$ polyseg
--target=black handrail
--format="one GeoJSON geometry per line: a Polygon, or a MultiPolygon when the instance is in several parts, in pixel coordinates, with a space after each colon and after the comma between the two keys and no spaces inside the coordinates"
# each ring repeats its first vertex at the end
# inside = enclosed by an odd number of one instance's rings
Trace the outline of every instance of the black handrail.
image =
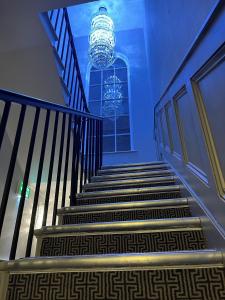
{"type": "Polygon", "coordinates": [[[5,178],[1,178],[1,183],[3,187],[2,200],[0,208],[0,235],[2,232],[3,226],[7,221],[7,212],[9,201],[12,201],[12,194],[15,194],[13,179],[19,181],[18,175],[15,171],[16,167],[21,164],[21,156],[25,160],[25,164],[21,169],[23,182],[17,214],[13,230],[12,245],[9,258],[13,260],[16,256],[17,249],[26,199],[27,188],[31,183],[34,187],[34,191],[31,201],[32,205],[25,256],[30,256],[32,247],[33,237],[38,208],[41,204],[43,206],[42,225],[55,225],[57,221],[57,208],[64,207],[69,198],[69,205],[76,205],[76,194],[82,190],[82,186],[89,181],[101,166],[102,160],[102,118],[94,116],[90,114],[38,99],[4,90],[0,90],[0,106],[4,109],[0,115],[0,161],[4,163],[4,168],[5,178]],[[7,140],[10,140],[9,155],[1,151],[7,140]],[[25,137],[28,145],[27,150],[22,149],[22,144],[21,140],[25,137]],[[15,108],[19,115],[18,120],[13,115],[15,108]],[[14,137],[11,129],[12,127],[16,128],[14,137]],[[34,114],[33,118],[30,117],[31,109],[34,114]],[[26,128],[30,128],[32,133],[28,132],[26,128]],[[43,185],[46,189],[43,195],[43,185]],[[43,181],[46,177],[46,185],[43,181]],[[42,202],[40,195],[42,195],[43,202],[42,202]]]}
{"type": "MultiPolygon", "coordinates": [[[[15,103],[28,105],[30,106],[37,107],[45,109],[49,109],[60,112],[66,113],[70,113],[76,115],[85,117],[85,116],[91,119],[95,119],[102,120],[102,118],[98,116],[88,113],[75,110],[65,106],[46,101],[36,98],[21,94],[18,94],[7,90],[1,89],[0,90],[0,100],[4,100],[4,101],[9,103],[10,105],[13,101],[15,103]]],[[[9,108],[7,108],[8,112],[9,108]]]]}
{"type": "Polygon", "coordinates": [[[63,67],[63,70],[61,75],[61,79],[66,87],[69,94],[69,101],[68,106],[81,111],[89,112],[88,108],[81,75],[77,56],[76,49],[74,43],[74,39],[69,19],[68,13],[66,8],[61,9],[57,9],[48,12],[49,21],[50,21],[57,37],[57,40],[54,45],[55,49],[63,67]]]}

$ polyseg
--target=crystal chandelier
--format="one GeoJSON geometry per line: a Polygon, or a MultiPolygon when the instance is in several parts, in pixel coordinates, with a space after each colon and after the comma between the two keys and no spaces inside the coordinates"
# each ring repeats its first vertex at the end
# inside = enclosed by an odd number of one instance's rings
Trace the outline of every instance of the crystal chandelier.
{"type": "Polygon", "coordinates": [[[122,96],[123,98],[122,91],[122,87],[120,79],[116,76],[114,75],[107,78],[104,83],[104,103],[102,112],[103,116],[112,116],[116,114],[120,111],[122,104],[122,96]]]}
{"type": "Polygon", "coordinates": [[[115,41],[114,28],[114,24],[112,20],[109,16],[106,7],[100,7],[98,13],[93,17],[91,25],[91,32],[89,38],[89,54],[90,60],[93,66],[98,69],[104,69],[110,66],[114,63],[115,59],[115,41]]]}

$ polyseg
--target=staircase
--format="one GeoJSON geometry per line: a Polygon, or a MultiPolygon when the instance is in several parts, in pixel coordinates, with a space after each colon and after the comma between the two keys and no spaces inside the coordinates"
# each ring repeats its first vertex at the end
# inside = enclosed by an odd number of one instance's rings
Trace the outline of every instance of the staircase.
{"type": "Polygon", "coordinates": [[[4,277],[3,285],[7,294],[6,300],[38,299],[49,300],[59,299],[70,300],[74,299],[131,300],[163,299],[167,300],[190,299],[218,300],[225,299],[225,280],[224,257],[223,252],[207,248],[207,244],[201,225],[201,219],[192,216],[189,205],[189,199],[182,196],[184,188],[170,169],[168,165],[162,162],[154,162],[146,164],[127,165],[102,168],[92,180],[84,186],[83,192],[76,196],[77,205],[72,207],[65,207],[58,210],[58,226],[46,226],[35,231],[37,242],[36,257],[22,259],[0,263],[1,274],[7,273],[9,277],[4,277]]]}

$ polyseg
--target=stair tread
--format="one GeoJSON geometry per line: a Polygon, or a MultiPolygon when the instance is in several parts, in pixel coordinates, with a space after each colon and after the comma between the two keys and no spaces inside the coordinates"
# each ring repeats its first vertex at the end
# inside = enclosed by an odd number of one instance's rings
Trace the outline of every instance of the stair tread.
{"type": "Polygon", "coordinates": [[[86,192],[77,194],[77,198],[79,199],[91,197],[95,196],[96,197],[107,197],[111,195],[115,195],[134,194],[142,194],[150,192],[157,192],[172,191],[176,191],[181,189],[182,187],[183,189],[183,185],[175,185],[169,186],[171,185],[167,185],[163,186],[151,187],[133,188],[127,189],[128,188],[116,190],[97,191],[93,192],[86,192]]]}
{"type": "Polygon", "coordinates": [[[152,183],[168,181],[174,181],[178,178],[175,176],[165,176],[163,177],[144,178],[140,179],[125,179],[118,181],[97,182],[93,182],[89,183],[84,186],[84,190],[96,187],[102,187],[115,186],[119,186],[127,184],[132,185],[130,184],[147,183],[152,183]]]}
{"type": "Polygon", "coordinates": [[[149,177],[153,177],[155,175],[159,175],[163,176],[165,174],[175,175],[174,174],[171,170],[162,170],[160,171],[154,171],[148,172],[150,171],[144,171],[140,172],[132,173],[127,172],[126,174],[119,174],[101,175],[97,175],[91,178],[91,182],[95,182],[104,181],[108,179],[112,179],[119,180],[122,178],[129,178],[127,177],[134,178],[145,177],[145,176],[149,177]]]}
{"type": "Polygon", "coordinates": [[[165,165],[160,164],[156,165],[148,165],[132,167],[128,167],[112,169],[106,169],[102,170],[102,169],[98,171],[99,176],[100,175],[102,174],[119,173],[123,173],[129,171],[133,172],[143,170],[158,170],[169,169],[169,165],[163,164],[165,165]]]}
{"type": "Polygon", "coordinates": [[[116,168],[134,166],[142,166],[160,164],[165,165],[163,164],[167,165],[169,165],[162,161],[154,161],[152,162],[144,162],[140,163],[126,164],[110,165],[103,165],[102,168],[103,169],[105,170],[106,169],[116,168]]]}
{"type": "Polygon", "coordinates": [[[163,208],[182,206],[187,206],[188,204],[188,198],[177,198],[173,199],[152,200],[138,201],[126,202],[112,203],[104,204],[84,205],[80,205],[71,207],[67,207],[59,209],[58,210],[58,215],[61,214],[69,214],[79,212],[87,212],[104,211],[120,209],[131,209],[152,208],[159,208],[157,207],[163,208]]]}

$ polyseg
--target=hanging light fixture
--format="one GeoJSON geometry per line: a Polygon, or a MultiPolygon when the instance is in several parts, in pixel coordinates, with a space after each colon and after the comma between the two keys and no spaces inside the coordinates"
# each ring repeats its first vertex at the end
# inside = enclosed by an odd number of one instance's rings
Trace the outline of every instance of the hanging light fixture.
{"type": "Polygon", "coordinates": [[[103,116],[113,116],[118,114],[122,106],[122,97],[123,99],[122,91],[122,87],[120,79],[116,76],[115,75],[108,77],[104,82],[104,104],[102,110],[103,116]]]}
{"type": "Polygon", "coordinates": [[[115,42],[114,25],[113,21],[108,14],[106,7],[100,7],[98,13],[93,17],[91,25],[91,32],[89,38],[89,54],[90,60],[93,66],[98,69],[104,69],[110,66],[114,63],[115,59],[115,42]]]}

